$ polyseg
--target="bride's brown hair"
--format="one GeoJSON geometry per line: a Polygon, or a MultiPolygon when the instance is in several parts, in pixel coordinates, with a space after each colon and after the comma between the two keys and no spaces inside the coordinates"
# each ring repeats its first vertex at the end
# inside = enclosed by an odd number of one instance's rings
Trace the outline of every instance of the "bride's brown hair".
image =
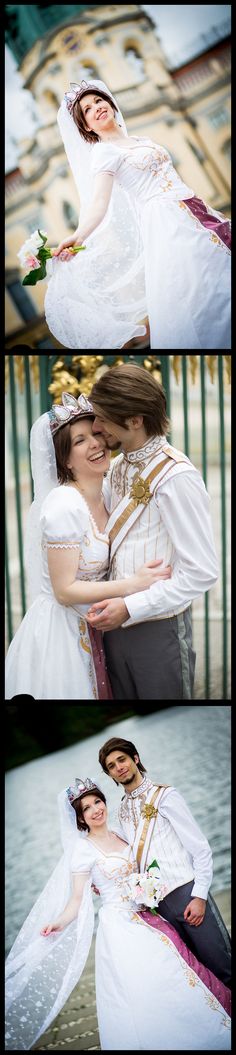
{"type": "MultiPolygon", "coordinates": [[[[94,131],[89,129],[86,123],[86,118],[80,104],[80,100],[76,100],[73,106],[72,111],[72,115],[75,123],[79,131],[81,136],[88,142],[100,142],[100,137],[94,131]]],[[[117,112],[117,107],[106,93],[102,91],[98,91],[96,96],[104,98],[112,107],[114,113],[117,112]]],[[[84,94],[91,94],[96,95],[94,89],[91,89],[91,91],[87,90],[84,94]]]]}
{"type": "Polygon", "coordinates": [[[136,415],[143,415],[143,423],[147,436],[162,435],[168,432],[170,428],[170,423],[166,411],[166,399],[163,387],[142,367],[135,364],[126,363],[121,365],[112,367],[94,384],[89,397],[92,403],[96,415],[107,418],[116,424],[128,429],[125,420],[136,415]]]}
{"type": "MultiPolygon", "coordinates": [[[[75,420],[65,424],[57,431],[53,437],[53,441],[55,449],[58,479],[61,485],[69,481],[74,481],[73,469],[68,468],[67,463],[70,456],[71,446],[71,425],[76,423],[76,418],[75,420]]],[[[92,415],[88,415],[89,420],[93,420],[92,415]]],[[[84,418],[79,420],[85,420],[86,415],[84,418]]]]}

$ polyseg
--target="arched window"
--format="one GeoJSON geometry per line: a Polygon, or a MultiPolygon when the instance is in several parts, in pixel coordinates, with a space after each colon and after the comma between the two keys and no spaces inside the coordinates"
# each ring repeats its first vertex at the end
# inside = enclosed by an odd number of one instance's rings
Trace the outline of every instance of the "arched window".
{"type": "Polygon", "coordinates": [[[132,45],[127,45],[125,48],[125,55],[129,63],[132,68],[135,75],[136,79],[140,81],[140,82],[144,80],[145,76],[145,72],[144,67],[143,60],[139,54],[137,47],[132,45]]]}
{"type": "Polygon", "coordinates": [[[83,79],[87,80],[95,78],[96,79],[101,79],[101,78],[96,68],[93,64],[88,61],[82,63],[77,61],[71,67],[71,73],[70,80],[79,83],[83,79]]]}

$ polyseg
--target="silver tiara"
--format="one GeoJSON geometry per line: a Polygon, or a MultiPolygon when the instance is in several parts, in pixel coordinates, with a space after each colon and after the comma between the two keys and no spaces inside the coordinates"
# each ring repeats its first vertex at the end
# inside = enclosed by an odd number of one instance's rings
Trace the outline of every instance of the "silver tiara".
{"type": "Polygon", "coordinates": [[[75,778],[74,784],[73,784],[67,789],[66,789],[69,800],[72,803],[76,799],[82,796],[87,791],[91,791],[99,786],[88,778],[84,781],[79,778],[75,778]]]}
{"type": "Polygon", "coordinates": [[[54,404],[48,413],[52,436],[64,425],[77,419],[88,415],[95,416],[92,405],[85,395],[81,394],[77,399],[69,393],[63,391],[62,396],[62,404],[58,405],[54,404]]]}

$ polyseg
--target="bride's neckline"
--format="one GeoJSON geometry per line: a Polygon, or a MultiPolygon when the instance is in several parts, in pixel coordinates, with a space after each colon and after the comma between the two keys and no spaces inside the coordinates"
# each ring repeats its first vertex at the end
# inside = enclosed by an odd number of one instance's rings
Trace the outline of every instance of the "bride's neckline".
{"type": "MultiPolygon", "coordinates": [[[[112,851],[104,851],[101,846],[97,846],[99,845],[89,836],[89,840],[88,841],[92,843],[98,850],[106,856],[120,856],[122,852],[121,850],[119,854],[119,852],[114,850],[112,851]]],[[[129,844],[127,843],[126,842],[124,847],[124,840],[120,839],[122,843],[124,848],[123,853],[125,848],[126,849],[129,844]]]]}
{"type": "MultiPolygon", "coordinates": [[[[86,506],[91,520],[96,530],[100,536],[108,540],[108,534],[106,530],[106,524],[105,526],[105,530],[101,531],[93,515],[89,505],[87,501],[82,493],[72,482],[68,484],[64,484],[64,486],[71,488],[79,494],[86,506]]],[[[109,514],[107,510],[104,501],[104,509],[107,514],[107,523],[109,519],[109,514]]]]}
{"type": "Polygon", "coordinates": [[[123,145],[130,150],[131,149],[135,149],[135,146],[138,145],[143,146],[144,142],[147,142],[147,138],[135,137],[122,137],[122,139],[120,140],[112,141],[114,140],[100,142],[100,145],[106,145],[106,144],[115,146],[119,147],[123,145]],[[129,147],[128,143],[131,139],[135,141],[134,146],[129,147]],[[140,141],[141,138],[141,143],[140,141]]]}

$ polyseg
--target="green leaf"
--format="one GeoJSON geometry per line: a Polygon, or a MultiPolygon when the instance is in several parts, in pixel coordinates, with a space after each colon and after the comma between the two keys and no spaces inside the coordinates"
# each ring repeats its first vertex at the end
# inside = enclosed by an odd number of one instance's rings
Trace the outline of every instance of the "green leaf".
{"type": "Polygon", "coordinates": [[[156,859],[148,866],[147,871],[150,871],[148,870],[154,867],[156,868],[156,867],[160,869],[160,867],[157,862],[156,859]]]}
{"type": "Polygon", "coordinates": [[[45,263],[42,263],[41,267],[33,269],[33,270],[26,275],[22,282],[23,285],[28,285],[32,286],[36,285],[37,281],[38,281],[42,279],[46,276],[46,268],[45,263]]]}
{"type": "Polygon", "coordinates": [[[38,228],[38,233],[42,239],[43,240],[43,244],[44,246],[47,240],[47,236],[45,236],[41,233],[39,229],[38,228]]]}
{"type": "Polygon", "coordinates": [[[43,247],[42,247],[38,250],[37,255],[37,256],[43,263],[46,259],[51,258],[51,251],[43,247]]]}

